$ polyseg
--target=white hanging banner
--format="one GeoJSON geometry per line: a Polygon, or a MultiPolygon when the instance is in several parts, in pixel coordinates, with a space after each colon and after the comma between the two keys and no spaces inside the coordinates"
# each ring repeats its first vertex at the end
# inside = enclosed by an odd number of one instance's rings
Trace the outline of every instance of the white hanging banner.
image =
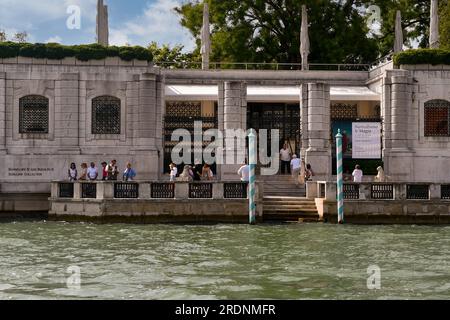
{"type": "Polygon", "coordinates": [[[353,122],[352,125],[352,158],[357,159],[381,159],[381,123],[375,122],[353,122]]]}

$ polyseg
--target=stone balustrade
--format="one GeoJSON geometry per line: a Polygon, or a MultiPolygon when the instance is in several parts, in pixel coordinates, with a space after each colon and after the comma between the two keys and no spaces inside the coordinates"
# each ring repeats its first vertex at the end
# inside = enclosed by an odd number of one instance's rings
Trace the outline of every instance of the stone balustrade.
{"type": "MultiPolygon", "coordinates": [[[[344,200],[348,201],[361,200],[450,200],[450,184],[431,183],[395,183],[391,182],[381,183],[344,183],[344,200]]],[[[307,182],[306,194],[309,199],[318,198],[324,199],[327,201],[336,201],[336,182],[318,181],[316,182],[307,182]]]]}
{"type": "MultiPolygon", "coordinates": [[[[196,199],[247,199],[247,183],[233,181],[227,182],[169,182],[147,181],[142,182],[98,181],[78,181],[74,182],[60,181],[53,181],[51,188],[51,199],[95,199],[99,200],[108,199],[171,199],[175,200],[196,199]]],[[[262,185],[257,183],[257,199],[262,198],[262,185]]]]}

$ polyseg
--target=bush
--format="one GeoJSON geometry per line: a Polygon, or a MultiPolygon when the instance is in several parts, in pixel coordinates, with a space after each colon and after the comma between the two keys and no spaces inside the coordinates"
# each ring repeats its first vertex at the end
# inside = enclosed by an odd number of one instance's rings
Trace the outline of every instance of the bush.
{"type": "Polygon", "coordinates": [[[43,44],[39,43],[34,44],[28,43],[0,42],[0,58],[10,58],[19,57],[56,59],[60,60],[69,57],[74,57],[79,60],[83,61],[104,59],[108,57],[119,57],[124,60],[129,61],[135,59],[137,60],[152,61],[153,59],[152,53],[147,49],[139,46],[129,47],[119,47],[115,46],[107,47],[97,44],[67,46],[54,43],[43,44]]]}
{"type": "Polygon", "coordinates": [[[429,64],[434,65],[443,64],[450,65],[450,50],[446,49],[418,49],[414,50],[409,50],[395,54],[394,57],[394,64],[398,66],[402,65],[421,64],[429,64]]]}

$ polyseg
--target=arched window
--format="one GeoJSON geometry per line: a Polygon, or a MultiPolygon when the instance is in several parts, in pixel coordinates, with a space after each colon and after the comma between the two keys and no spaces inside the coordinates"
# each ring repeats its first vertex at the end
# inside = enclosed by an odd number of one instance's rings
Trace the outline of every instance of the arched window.
{"type": "Polygon", "coordinates": [[[92,100],[92,134],[121,134],[121,102],[118,98],[110,96],[100,96],[102,97],[97,97],[92,100]]]}
{"type": "Polygon", "coordinates": [[[431,100],[426,102],[424,108],[424,135],[432,137],[446,136],[444,137],[450,136],[449,120],[450,112],[450,102],[445,100],[431,100]]]}
{"type": "Polygon", "coordinates": [[[23,97],[19,99],[19,133],[23,134],[30,133],[34,133],[47,134],[49,131],[49,99],[43,96],[37,95],[29,95],[23,97]]]}

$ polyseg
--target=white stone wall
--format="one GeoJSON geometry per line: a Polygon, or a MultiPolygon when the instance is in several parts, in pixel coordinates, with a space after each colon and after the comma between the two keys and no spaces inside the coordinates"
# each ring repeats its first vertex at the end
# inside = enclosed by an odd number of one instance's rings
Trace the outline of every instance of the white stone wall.
{"type": "Polygon", "coordinates": [[[424,137],[424,106],[427,101],[438,99],[450,101],[450,66],[440,66],[418,65],[416,66],[402,66],[400,70],[387,71],[384,79],[382,108],[384,112],[384,120],[385,148],[384,153],[385,167],[394,180],[398,181],[437,182],[450,182],[450,137],[424,137]]]}
{"type": "Polygon", "coordinates": [[[127,62],[113,58],[97,61],[83,62],[68,58],[62,61],[17,58],[0,60],[0,192],[16,192],[32,189],[38,192],[49,192],[49,181],[66,178],[68,165],[74,161],[79,169],[81,163],[94,161],[99,168],[101,162],[117,159],[121,171],[125,168],[126,162],[131,161],[138,173],[138,179],[158,179],[160,170],[158,154],[162,147],[161,138],[162,121],[161,108],[162,96],[160,71],[145,62],[139,61],[127,62]],[[49,100],[49,134],[19,134],[19,98],[32,94],[46,96],[49,100]],[[91,133],[92,99],[104,95],[114,96],[121,100],[121,135],[95,135],[91,133]]]}

